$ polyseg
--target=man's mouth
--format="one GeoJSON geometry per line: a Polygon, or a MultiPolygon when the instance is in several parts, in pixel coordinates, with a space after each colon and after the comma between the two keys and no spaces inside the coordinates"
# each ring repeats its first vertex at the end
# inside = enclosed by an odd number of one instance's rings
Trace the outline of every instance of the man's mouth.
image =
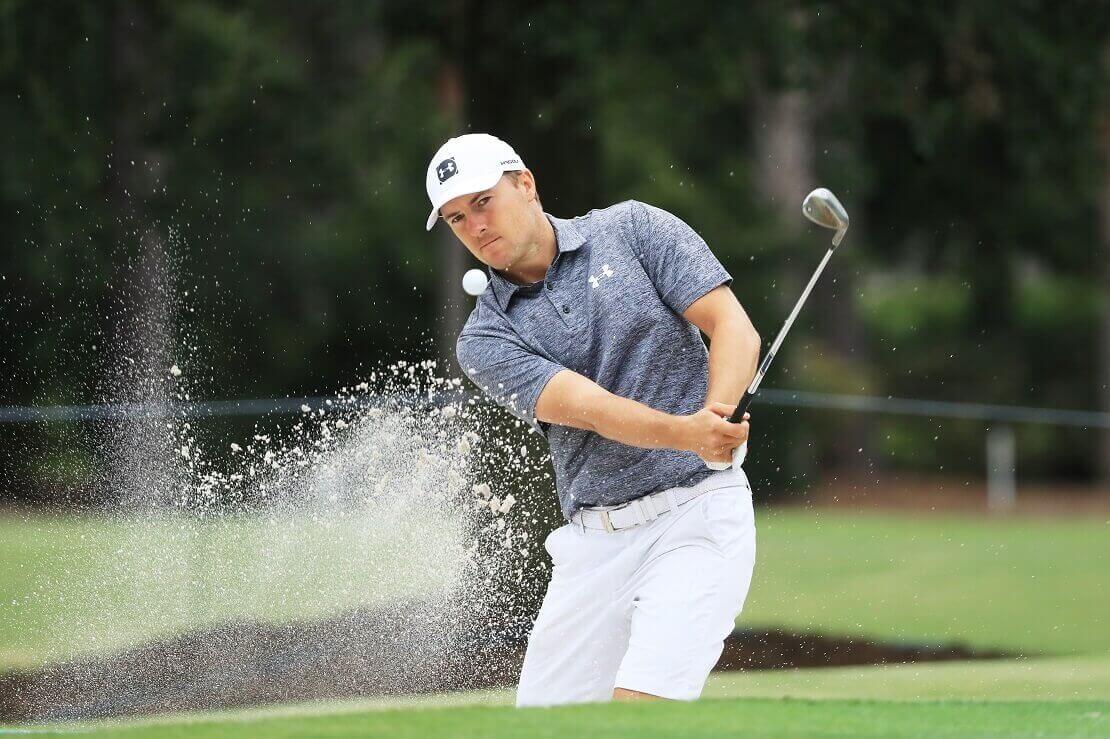
{"type": "Polygon", "coordinates": [[[482,245],[481,244],[480,250],[484,250],[487,247],[495,242],[501,238],[499,237],[495,237],[495,238],[489,241],[482,245]]]}

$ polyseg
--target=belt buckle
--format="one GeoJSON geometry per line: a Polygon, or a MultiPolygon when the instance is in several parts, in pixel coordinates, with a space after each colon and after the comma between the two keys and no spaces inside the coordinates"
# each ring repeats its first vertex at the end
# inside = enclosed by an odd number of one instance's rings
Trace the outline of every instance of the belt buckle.
{"type": "Polygon", "coordinates": [[[598,512],[604,527],[604,530],[608,533],[614,533],[615,531],[610,519],[609,510],[602,510],[598,512]]]}

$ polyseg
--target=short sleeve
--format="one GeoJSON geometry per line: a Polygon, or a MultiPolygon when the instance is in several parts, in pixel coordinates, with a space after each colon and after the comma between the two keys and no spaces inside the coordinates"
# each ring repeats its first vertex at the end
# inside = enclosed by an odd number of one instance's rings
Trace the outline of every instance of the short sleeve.
{"type": "Polygon", "coordinates": [[[705,242],[692,228],[679,218],[665,210],[633,200],[631,210],[637,255],[664,302],[674,311],[681,315],[698,299],[718,286],[731,284],[732,278],[705,242]]]}
{"type": "Polygon", "coordinates": [[[456,355],[464,375],[492,399],[541,433],[546,431],[535,419],[535,408],[539,397],[549,380],[565,367],[529,350],[514,332],[504,328],[487,326],[479,328],[466,327],[458,339],[456,345],[456,355]]]}

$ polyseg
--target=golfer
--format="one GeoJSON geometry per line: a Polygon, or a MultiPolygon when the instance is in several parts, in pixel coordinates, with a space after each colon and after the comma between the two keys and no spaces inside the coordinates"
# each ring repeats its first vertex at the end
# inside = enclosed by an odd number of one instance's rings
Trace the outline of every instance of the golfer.
{"type": "Polygon", "coordinates": [[[427,230],[441,217],[473,256],[489,267],[490,282],[458,337],[457,354],[464,376],[547,438],[565,523],[544,541],[554,565],[552,579],[530,636],[517,694],[518,707],[635,698],[696,699],[719,656],[749,591],[756,549],[751,487],[741,466],[750,425],[726,420],[756,373],[761,338],[729,288],[731,278],[702,239],[674,214],[632,200],[568,220],[544,213],[533,174],[508,144],[488,134],[469,134],[448,140],[429,162],[426,187],[432,204],[427,230]],[[735,462],[732,467],[714,472],[705,462],[735,462]],[[712,340],[708,353],[698,329],[712,340]]]}

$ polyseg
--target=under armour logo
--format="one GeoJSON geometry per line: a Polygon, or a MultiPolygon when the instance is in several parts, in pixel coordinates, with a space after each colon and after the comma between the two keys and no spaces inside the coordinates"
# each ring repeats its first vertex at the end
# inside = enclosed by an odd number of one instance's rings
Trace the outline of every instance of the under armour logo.
{"type": "MultiPolygon", "coordinates": [[[[612,277],[615,273],[607,262],[602,267],[602,276],[606,278],[612,277]]],[[[597,277],[592,275],[587,279],[593,289],[597,289],[600,284],[600,279],[597,277]]]]}
{"type": "Polygon", "coordinates": [[[453,158],[449,158],[440,163],[436,169],[437,176],[440,183],[442,183],[457,173],[458,169],[454,159],[453,158]]]}

